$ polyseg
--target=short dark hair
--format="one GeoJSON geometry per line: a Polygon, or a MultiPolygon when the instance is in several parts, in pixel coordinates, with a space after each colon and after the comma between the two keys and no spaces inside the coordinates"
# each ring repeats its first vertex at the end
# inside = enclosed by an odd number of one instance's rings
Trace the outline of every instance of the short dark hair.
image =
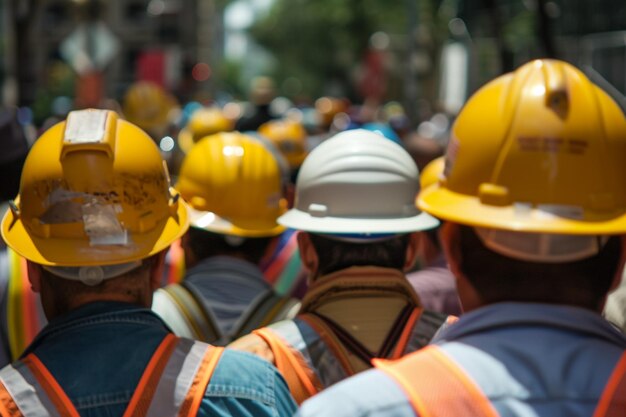
{"type": "Polygon", "coordinates": [[[483,302],[490,303],[505,301],[534,302],[557,304],[565,304],[588,308],[597,311],[609,290],[617,271],[621,255],[621,238],[614,236],[610,237],[605,245],[596,255],[581,260],[561,263],[533,262],[514,259],[495,252],[487,248],[477,235],[473,228],[466,226],[460,226],[461,270],[481,296],[483,302]]]}
{"type": "Polygon", "coordinates": [[[239,245],[230,244],[227,235],[218,234],[198,228],[192,227],[188,231],[188,248],[192,251],[195,258],[199,260],[220,255],[230,255],[237,254],[252,263],[258,264],[265,254],[272,239],[271,237],[266,237],[244,238],[239,245]]]}
{"type": "Polygon", "coordinates": [[[368,243],[356,243],[331,239],[320,235],[309,233],[310,239],[316,251],[319,261],[318,274],[324,275],[353,266],[376,266],[396,269],[402,271],[406,260],[406,251],[409,240],[409,234],[400,235],[387,240],[368,243]]]}

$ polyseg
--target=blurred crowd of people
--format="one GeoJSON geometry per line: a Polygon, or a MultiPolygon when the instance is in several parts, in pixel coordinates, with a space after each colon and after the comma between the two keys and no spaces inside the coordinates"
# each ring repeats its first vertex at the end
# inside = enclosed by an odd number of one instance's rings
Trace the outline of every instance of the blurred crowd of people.
{"type": "Polygon", "coordinates": [[[153,83],[136,82],[119,101],[109,100],[98,109],[74,109],[71,102],[61,101],[43,125],[34,127],[29,109],[3,109],[0,115],[0,162],[4,247],[0,255],[0,369],[0,415],[255,415],[294,415],[316,415],[603,416],[623,415],[626,398],[626,340],[621,332],[625,313],[619,298],[609,303],[608,321],[600,316],[609,291],[619,285],[624,262],[626,191],[621,163],[626,147],[626,117],[612,99],[569,63],[539,59],[493,81],[477,92],[457,118],[438,112],[415,125],[399,103],[353,102],[341,97],[320,97],[306,105],[278,96],[270,77],[253,78],[247,102],[179,102],[163,88],[153,83]]]}

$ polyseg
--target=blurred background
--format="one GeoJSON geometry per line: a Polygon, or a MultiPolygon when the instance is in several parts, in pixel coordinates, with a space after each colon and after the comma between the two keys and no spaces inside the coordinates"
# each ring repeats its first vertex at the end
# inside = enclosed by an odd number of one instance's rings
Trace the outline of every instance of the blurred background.
{"type": "MultiPolygon", "coordinates": [[[[259,76],[265,77],[274,113],[280,116],[291,108],[316,108],[314,124],[324,124],[323,109],[339,105],[330,117],[345,113],[347,118],[328,121],[345,125],[377,119],[372,115],[385,108],[384,119],[402,136],[408,132],[445,143],[445,130],[469,95],[486,81],[533,58],[548,57],[563,59],[580,67],[623,105],[626,92],[626,1],[620,0],[150,0],[0,0],[0,88],[3,106],[17,109],[20,123],[29,125],[35,132],[75,108],[104,107],[123,110],[129,89],[140,81],[159,85],[170,97],[179,129],[185,122],[185,106],[189,103],[220,106],[232,120],[242,116],[251,102],[259,101],[259,76]]],[[[306,121],[306,110],[300,116],[306,121]]]]}

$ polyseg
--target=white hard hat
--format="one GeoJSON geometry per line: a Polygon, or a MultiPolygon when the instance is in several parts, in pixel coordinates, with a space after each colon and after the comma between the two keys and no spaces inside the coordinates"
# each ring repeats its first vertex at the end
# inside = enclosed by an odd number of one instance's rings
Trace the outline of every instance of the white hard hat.
{"type": "Polygon", "coordinates": [[[438,220],[416,208],[414,199],[419,191],[418,169],[409,154],[400,146],[371,131],[358,129],[340,133],[327,140],[313,150],[305,160],[298,176],[296,187],[295,207],[279,218],[278,222],[286,227],[317,233],[336,235],[391,235],[431,229],[439,225],[438,220]]]}

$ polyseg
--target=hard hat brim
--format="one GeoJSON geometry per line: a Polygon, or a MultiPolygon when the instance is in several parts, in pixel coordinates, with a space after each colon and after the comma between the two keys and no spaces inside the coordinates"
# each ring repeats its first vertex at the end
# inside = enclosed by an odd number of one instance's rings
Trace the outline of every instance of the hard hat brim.
{"type": "Polygon", "coordinates": [[[478,197],[454,192],[435,184],[421,191],[417,198],[416,203],[420,209],[440,219],[469,226],[533,233],[543,233],[585,235],[613,235],[626,233],[626,213],[622,212],[600,213],[594,213],[587,210],[583,213],[582,208],[566,206],[551,206],[550,210],[540,209],[526,205],[515,205],[499,206],[482,204],[478,197]]]}
{"type": "Polygon", "coordinates": [[[8,246],[21,256],[37,264],[49,266],[84,266],[117,264],[146,258],[168,248],[170,244],[183,235],[189,226],[189,221],[187,204],[180,198],[175,216],[170,216],[149,232],[136,236],[130,232],[128,245],[91,246],[88,239],[55,238],[35,236],[28,233],[21,219],[16,217],[12,211],[8,210],[3,217],[1,227],[2,236],[8,246]]]}
{"type": "Polygon", "coordinates": [[[322,217],[317,217],[297,209],[292,209],[277,219],[278,223],[289,228],[310,232],[318,233],[337,234],[401,234],[432,229],[439,225],[439,221],[427,213],[423,212],[417,215],[409,217],[388,219],[360,219],[328,216],[322,217]]]}
{"type": "Polygon", "coordinates": [[[191,206],[189,213],[191,226],[197,229],[200,229],[214,233],[250,238],[265,237],[274,237],[284,232],[287,227],[277,224],[272,227],[253,228],[240,226],[242,222],[236,220],[230,221],[223,218],[214,213],[204,211],[196,210],[191,206]],[[205,220],[209,217],[210,221],[205,220]]]}

